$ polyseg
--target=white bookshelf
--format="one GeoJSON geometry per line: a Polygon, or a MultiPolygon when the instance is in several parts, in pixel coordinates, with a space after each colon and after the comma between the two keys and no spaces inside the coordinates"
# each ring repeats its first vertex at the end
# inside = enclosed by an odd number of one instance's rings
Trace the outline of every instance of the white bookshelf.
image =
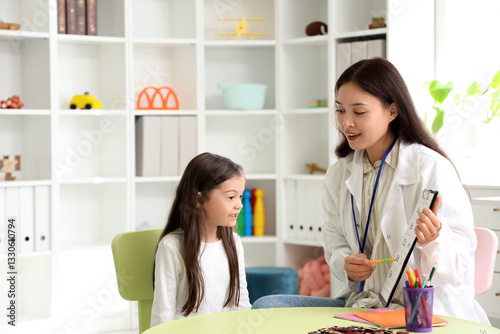
{"type": "MultiPolygon", "coordinates": [[[[97,36],[58,35],[56,0],[3,0],[0,5],[3,20],[23,23],[20,31],[0,31],[1,62],[9,65],[0,84],[1,100],[18,93],[26,106],[20,110],[0,110],[0,154],[22,154],[22,180],[0,183],[0,188],[45,185],[51,187],[51,247],[49,251],[21,255],[20,260],[26,274],[18,285],[24,296],[19,303],[34,305],[21,310],[19,318],[22,328],[36,327],[38,331],[47,328],[47,333],[63,331],[64,325],[74,321],[81,330],[92,332],[98,325],[109,330],[127,329],[132,322],[130,304],[122,300],[110,283],[115,279],[110,248],[111,239],[120,232],[164,226],[180,175],[142,177],[135,174],[135,119],[142,116],[195,116],[197,121],[197,153],[208,151],[229,157],[243,166],[247,177],[247,188],[262,188],[265,192],[266,225],[265,237],[243,237],[246,266],[302,266],[306,260],[322,255],[322,244],[319,238],[287,238],[288,217],[291,209],[284,200],[286,180],[322,185],[322,174],[309,175],[305,163],[314,162],[325,168],[334,161],[333,149],[337,137],[331,108],[308,108],[310,99],[327,98],[331,101],[335,76],[335,48],[338,41],[386,37],[388,57],[406,73],[418,63],[433,58],[433,38],[426,40],[428,31],[418,25],[422,16],[433,15],[433,2],[429,0],[404,4],[394,13],[389,0],[316,1],[296,0],[213,1],[209,0],[99,0],[97,11],[97,36]],[[260,83],[269,85],[263,110],[233,111],[225,107],[218,83],[260,83]],[[136,106],[139,92],[147,86],[170,86],[178,94],[180,109],[172,111],[138,110],[136,106]],[[250,41],[247,37],[231,40],[216,35],[231,29],[233,23],[220,23],[217,18],[263,17],[266,21],[249,23],[249,30],[267,33],[250,41]],[[72,96],[89,92],[103,103],[103,110],[71,110],[68,106],[72,96]],[[305,36],[305,27],[314,20],[328,23],[329,35],[305,36]],[[384,16],[389,27],[372,31],[366,29],[373,16],[384,16]],[[87,298],[101,299],[99,312],[90,313],[87,298]],[[408,54],[409,45],[428,52],[408,54]],[[35,290],[39,292],[29,297],[25,294],[35,290]],[[104,299],[109,291],[111,300],[104,299]]],[[[426,80],[434,74],[432,66],[427,72],[426,80]]],[[[0,266],[5,266],[5,255],[0,255],[0,266]]]]}

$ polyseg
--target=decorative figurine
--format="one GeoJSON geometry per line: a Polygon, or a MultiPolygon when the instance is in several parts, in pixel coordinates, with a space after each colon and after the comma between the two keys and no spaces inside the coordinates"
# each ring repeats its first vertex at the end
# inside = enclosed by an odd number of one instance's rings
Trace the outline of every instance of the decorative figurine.
{"type": "Polygon", "coordinates": [[[234,33],[223,33],[219,32],[217,36],[229,36],[231,41],[235,35],[238,39],[242,36],[249,36],[250,40],[254,40],[254,36],[264,36],[265,34],[263,31],[263,21],[265,21],[265,18],[229,18],[225,19],[223,18],[219,18],[218,21],[237,21],[235,31],[234,33]],[[247,23],[249,21],[261,21],[261,32],[248,32],[247,23]]]}
{"type": "Polygon", "coordinates": [[[142,90],[138,97],[136,109],[141,110],[179,110],[179,104],[177,96],[175,92],[172,88],[165,86],[156,88],[158,87],[149,86],[142,90]]]}
{"type": "Polygon", "coordinates": [[[12,175],[13,172],[20,171],[21,156],[19,155],[12,156],[4,155],[2,160],[0,160],[0,172],[5,173],[5,180],[8,181],[12,181],[16,179],[16,177],[12,175]]]}

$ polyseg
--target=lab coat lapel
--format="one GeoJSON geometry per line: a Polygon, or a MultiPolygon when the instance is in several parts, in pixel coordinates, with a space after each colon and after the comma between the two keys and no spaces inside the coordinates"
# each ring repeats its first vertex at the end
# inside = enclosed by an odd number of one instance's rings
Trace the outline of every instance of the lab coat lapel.
{"type": "Polygon", "coordinates": [[[356,208],[356,213],[360,218],[361,206],[362,202],[363,180],[363,158],[364,150],[360,151],[355,151],[353,160],[345,166],[346,168],[351,171],[351,175],[345,182],[347,188],[354,198],[354,204],[356,208]]]}

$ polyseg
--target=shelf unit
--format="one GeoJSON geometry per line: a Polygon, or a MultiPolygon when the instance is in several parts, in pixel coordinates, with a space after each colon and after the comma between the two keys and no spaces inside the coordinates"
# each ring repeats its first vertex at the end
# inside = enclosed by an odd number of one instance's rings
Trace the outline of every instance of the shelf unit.
{"type": "MultiPolygon", "coordinates": [[[[0,58],[9,66],[0,85],[1,99],[18,93],[26,106],[21,110],[0,110],[0,154],[22,154],[22,179],[12,182],[0,182],[0,188],[43,185],[50,186],[51,246],[49,251],[20,254],[19,260],[23,275],[19,284],[20,328],[36,328],[38,332],[121,330],[135,325],[134,309],[117,294],[110,245],[113,236],[124,231],[164,226],[179,176],[135,176],[135,121],[142,116],[189,116],[197,119],[197,153],[209,151],[229,157],[244,166],[248,188],[262,188],[265,192],[266,224],[265,237],[243,237],[246,266],[301,266],[308,260],[322,255],[322,244],[319,233],[302,238],[289,236],[287,227],[296,209],[287,200],[287,184],[297,184],[317,191],[322,187],[323,175],[309,175],[305,164],[313,162],[325,168],[335,161],[333,150],[337,136],[332,108],[308,108],[310,99],[331,98],[336,74],[336,43],[381,37],[387,40],[387,57],[396,64],[416,92],[433,74],[433,24],[422,26],[421,21],[434,15],[433,0],[396,4],[391,0],[316,0],[265,0],[243,1],[209,0],[117,0],[99,1],[97,11],[98,36],[63,35],[57,34],[57,0],[4,0],[0,5],[3,20],[22,23],[19,31],[0,31],[0,58]],[[264,110],[236,111],[226,109],[217,83],[250,83],[268,84],[264,110]],[[171,86],[179,96],[180,108],[175,111],[137,110],[136,105],[139,92],[147,86],[171,86]],[[264,17],[263,36],[231,40],[216,33],[233,28],[217,18],[264,17]],[[103,102],[103,110],[69,110],[68,105],[71,97],[86,90],[103,102]],[[323,21],[329,25],[329,35],[305,36],[305,27],[312,21],[323,21]],[[383,16],[388,24],[386,29],[366,30],[373,16],[383,16]],[[413,55],[406,52],[410,40],[412,48],[426,51],[413,55]],[[422,65],[418,72],[414,71],[416,62],[422,65]]],[[[302,219],[310,223],[319,219],[317,215],[311,218],[299,203],[302,219]]],[[[261,31],[261,22],[248,27],[253,31],[261,31]]],[[[0,254],[0,267],[6,267],[6,256],[0,254]]],[[[5,282],[1,280],[0,289],[5,292],[5,282]]]]}

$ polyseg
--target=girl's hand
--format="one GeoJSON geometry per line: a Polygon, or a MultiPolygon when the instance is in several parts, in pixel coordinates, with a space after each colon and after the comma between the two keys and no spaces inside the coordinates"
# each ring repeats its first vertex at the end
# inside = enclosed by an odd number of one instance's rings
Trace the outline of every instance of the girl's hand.
{"type": "Polygon", "coordinates": [[[418,241],[421,245],[425,245],[434,240],[438,237],[441,229],[441,223],[436,217],[440,204],[442,200],[442,197],[438,195],[434,203],[433,202],[432,210],[428,208],[424,208],[418,215],[419,217],[416,221],[417,225],[415,229],[416,236],[418,241]]]}
{"type": "Polygon", "coordinates": [[[369,278],[376,267],[376,265],[370,265],[368,259],[365,254],[354,254],[347,256],[344,260],[344,268],[349,278],[354,281],[363,281],[369,278]]]}

